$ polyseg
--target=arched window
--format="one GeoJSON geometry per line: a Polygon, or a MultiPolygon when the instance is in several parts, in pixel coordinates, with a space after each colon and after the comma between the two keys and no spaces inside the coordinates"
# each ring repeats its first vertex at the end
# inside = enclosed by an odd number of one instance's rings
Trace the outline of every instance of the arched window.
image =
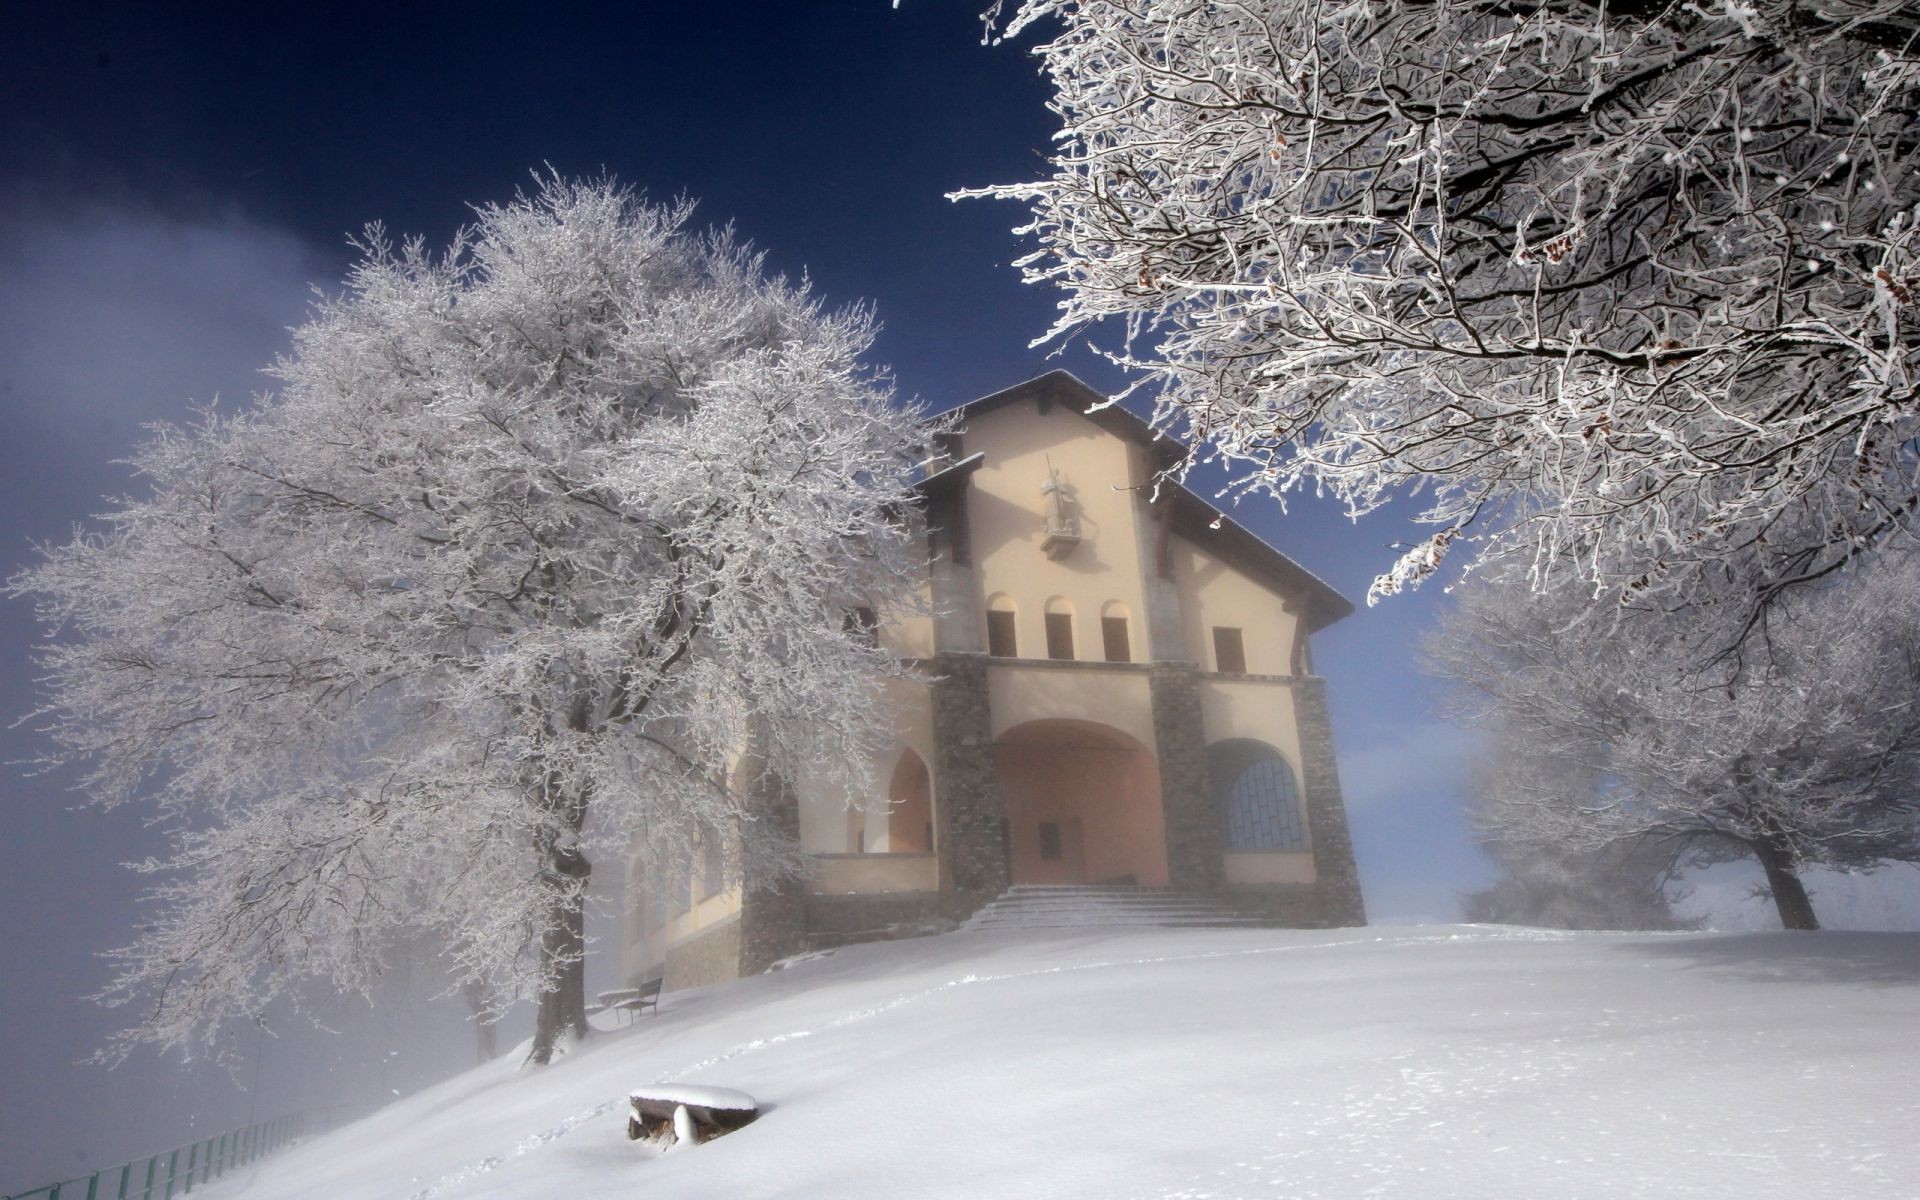
{"type": "Polygon", "coordinates": [[[1045,628],[1048,658],[1058,660],[1073,660],[1075,656],[1073,629],[1073,609],[1071,603],[1059,596],[1048,600],[1045,607],[1045,628]]]}
{"type": "Polygon", "coordinates": [[[1132,662],[1129,626],[1129,612],[1125,605],[1117,601],[1110,601],[1101,608],[1101,628],[1104,659],[1110,662],[1132,662]]]}
{"type": "Polygon", "coordinates": [[[1256,741],[1242,739],[1218,743],[1208,749],[1209,773],[1226,850],[1230,852],[1300,851],[1307,848],[1298,784],[1293,769],[1273,748],[1256,741]]]}
{"type": "Polygon", "coordinates": [[[1018,657],[1018,647],[1016,627],[1016,607],[1011,598],[1000,593],[989,598],[987,616],[988,653],[993,657],[1013,658],[1018,657]]]}

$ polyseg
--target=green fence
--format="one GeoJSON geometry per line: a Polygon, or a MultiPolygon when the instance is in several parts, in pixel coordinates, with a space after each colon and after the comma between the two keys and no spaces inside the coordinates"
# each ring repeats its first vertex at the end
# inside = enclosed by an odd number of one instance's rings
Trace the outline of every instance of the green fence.
{"type": "Polygon", "coordinates": [[[169,1200],[192,1193],[196,1183],[202,1186],[285,1146],[300,1136],[304,1116],[294,1113],[213,1137],[146,1158],[9,1196],[3,1200],[169,1200]]]}

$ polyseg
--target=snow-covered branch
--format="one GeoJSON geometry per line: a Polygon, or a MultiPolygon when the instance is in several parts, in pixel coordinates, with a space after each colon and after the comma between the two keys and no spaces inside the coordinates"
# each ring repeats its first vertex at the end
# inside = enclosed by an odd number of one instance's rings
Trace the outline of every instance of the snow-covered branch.
{"type": "Polygon", "coordinates": [[[1028,281],[1062,289],[1055,339],[1117,319],[1124,337],[1110,355],[1158,390],[1158,420],[1226,453],[1245,489],[1327,486],[1359,512],[1424,488],[1425,519],[1449,531],[1478,520],[1494,543],[1580,571],[1611,594],[1656,606],[1726,596],[1713,577],[1737,569],[1752,608],[1914,525],[1920,427],[1920,19],[1901,0],[1844,0],[1815,9],[1785,0],[1606,4],[1325,0],[1257,0],[1204,4],[1026,0],[1004,27],[1055,31],[1040,48],[1060,123],[1049,177],[962,193],[1030,204],[1028,281]]]}

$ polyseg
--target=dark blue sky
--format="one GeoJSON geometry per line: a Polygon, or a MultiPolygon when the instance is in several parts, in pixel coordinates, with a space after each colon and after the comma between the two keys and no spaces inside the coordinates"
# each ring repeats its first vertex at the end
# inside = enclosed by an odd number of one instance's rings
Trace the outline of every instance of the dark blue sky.
{"type": "MultiPolygon", "coordinates": [[[[1027,45],[981,46],[978,0],[845,0],[809,4],[531,5],[497,12],[481,5],[8,5],[0,54],[0,572],[17,569],[35,539],[60,538],[127,482],[115,466],[149,420],[179,418],[194,400],[242,401],[302,314],[310,285],[333,287],[353,257],[344,236],[373,220],[444,243],[473,201],[504,199],[545,164],[570,175],[609,172],[657,197],[694,196],[707,223],[732,222],[785,272],[806,272],[832,302],[873,301],[885,326],[878,357],[895,368],[902,393],[944,408],[1061,364],[1108,388],[1117,376],[1082,349],[1052,361],[1026,344],[1048,326],[1054,299],[1017,281],[1016,206],[943,199],[955,187],[1013,181],[1041,171],[1052,123],[1027,45]]],[[[139,813],[78,810],[61,780],[0,773],[0,1114],[0,1193],[245,1119],[251,1063],[235,1077],[148,1056],[111,1073],[78,1064],[117,1018],[82,999],[106,980],[98,952],[127,940],[140,916],[137,879],[117,864],[155,848],[139,813]]],[[[1452,917],[1455,894],[1484,875],[1457,816],[1465,761],[1459,737],[1436,722],[1411,646],[1441,597],[1425,594],[1360,613],[1322,636],[1315,655],[1329,682],[1363,877],[1376,917],[1452,917]]],[[[324,1014],[343,1036],[287,1035],[268,1045],[259,1112],[300,1103],[358,1105],[463,1064],[457,1005],[418,1003],[374,1016],[337,1001],[324,1014]]],[[[1408,529],[1384,516],[1356,525],[1310,500],[1291,512],[1243,506],[1235,515],[1357,600],[1408,529]]],[[[31,613],[0,602],[0,701],[11,718],[31,707],[31,613]]],[[[11,761],[35,752],[31,730],[11,729],[0,748],[11,761]]]]}

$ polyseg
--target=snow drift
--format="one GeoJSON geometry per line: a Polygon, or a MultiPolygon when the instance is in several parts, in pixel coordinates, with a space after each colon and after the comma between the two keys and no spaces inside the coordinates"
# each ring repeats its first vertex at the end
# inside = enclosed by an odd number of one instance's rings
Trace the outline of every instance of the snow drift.
{"type": "Polygon", "coordinates": [[[1400,1197],[1911,1197],[1919,1177],[1920,934],[1565,934],[1478,926],[1339,931],[1138,930],[1053,934],[963,934],[852,948],[766,976],[665,998],[660,1018],[597,1037],[552,1068],[522,1072],[512,1058],[478,1069],[263,1164],[258,1175],[207,1190],[208,1200],[402,1198],[417,1200],[762,1197],[1400,1197]],[[736,1134],[682,1153],[655,1157],[624,1134],[629,1090],[663,1079],[748,1090],[764,1104],[761,1119],[736,1134]]]}

